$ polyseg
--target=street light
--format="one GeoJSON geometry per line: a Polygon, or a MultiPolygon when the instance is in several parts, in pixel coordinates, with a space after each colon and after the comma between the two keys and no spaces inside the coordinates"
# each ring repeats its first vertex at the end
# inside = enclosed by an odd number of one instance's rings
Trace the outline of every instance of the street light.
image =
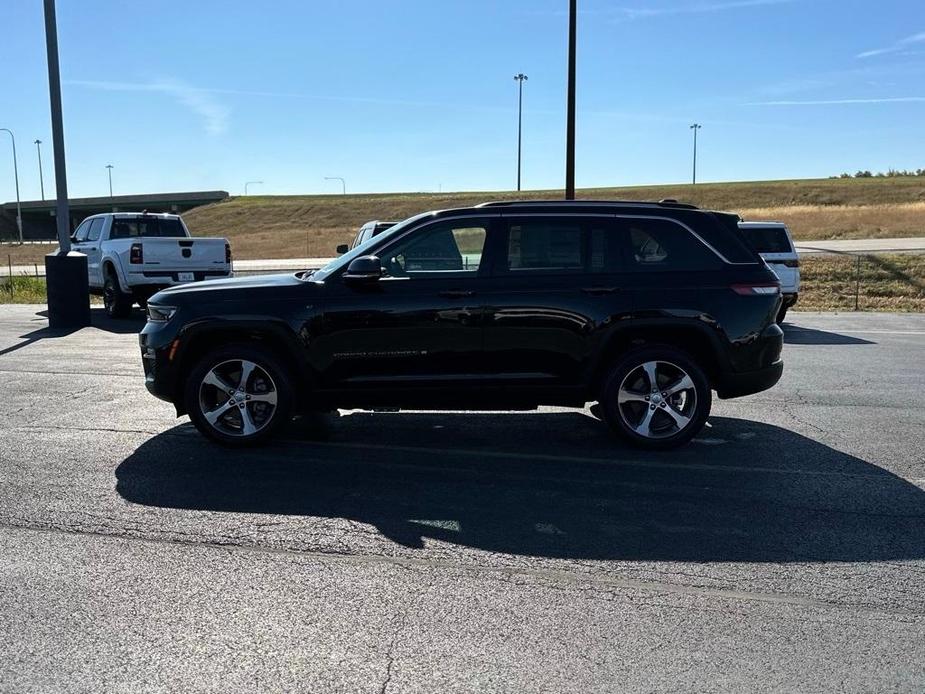
{"type": "Polygon", "coordinates": [[[244,188],[244,195],[247,196],[248,194],[248,186],[251,185],[263,184],[263,181],[249,181],[245,183],[244,188]]]}
{"type": "Polygon", "coordinates": [[[36,144],[38,157],[38,163],[40,178],[40,182],[41,198],[43,202],[45,200],[44,191],[44,184],[42,166],[41,151],[40,146],[43,141],[37,139],[33,142],[36,144]]]}
{"type": "Polygon", "coordinates": [[[346,192],[346,185],[345,181],[346,180],[341,177],[327,177],[327,176],[323,178],[326,180],[338,180],[341,182],[342,186],[342,192],[345,196],[346,192]]]}
{"type": "Polygon", "coordinates": [[[18,168],[15,141],[14,133],[8,128],[0,128],[0,131],[5,131],[11,136],[13,158],[15,187],[17,210],[17,222],[20,244],[23,244],[23,236],[19,189],[18,176],[18,168]]]}
{"type": "Polygon", "coordinates": [[[690,126],[690,128],[693,132],[693,166],[692,185],[696,185],[697,156],[697,136],[698,130],[702,128],[702,125],[695,123],[690,126]]]}
{"type": "Polygon", "coordinates": [[[65,152],[55,5],[55,0],[44,0],[44,13],[49,92],[55,171],[56,195],[56,222],[59,244],[59,251],[45,256],[46,284],[49,328],[54,329],[88,326],[91,318],[89,301],[87,256],[80,253],[71,253],[69,208],[66,178],[65,152]]]}
{"type": "Polygon", "coordinates": [[[518,82],[518,134],[517,157],[517,191],[521,191],[521,163],[522,141],[522,94],[523,82],[528,80],[528,77],[521,72],[514,76],[514,80],[518,82]]]}
{"type": "Polygon", "coordinates": [[[111,203],[113,199],[112,178],[112,169],[114,168],[112,164],[107,164],[105,168],[108,170],[109,190],[109,194],[111,203]]]}
{"type": "Polygon", "coordinates": [[[566,165],[566,185],[565,196],[566,200],[575,200],[575,101],[577,18],[577,0],[570,0],[569,5],[568,67],[567,102],[566,165]]]}

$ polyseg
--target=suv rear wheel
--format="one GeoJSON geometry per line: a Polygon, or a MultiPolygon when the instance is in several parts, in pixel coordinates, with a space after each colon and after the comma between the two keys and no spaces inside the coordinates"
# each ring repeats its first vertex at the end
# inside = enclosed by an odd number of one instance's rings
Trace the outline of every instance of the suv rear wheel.
{"type": "Polygon", "coordinates": [[[190,372],[185,387],[185,405],[192,421],[199,431],[214,441],[227,446],[246,446],[263,442],[291,419],[292,397],[288,376],[275,354],[258,345],[234,344],[213,350],[200,359],[190,372]]]}
{"type": "Polygon", "coordinates": [[[638,447],[649,449],[667,449],[679,446],[691,440],[703,427],[711,410],[712,394],[706,376],[698,364],[685,352],[666,346],[647,346],[633,350],[621,358],[610,371],[605,381],[600,401],[602,417],[613,430],[638,447]]]}

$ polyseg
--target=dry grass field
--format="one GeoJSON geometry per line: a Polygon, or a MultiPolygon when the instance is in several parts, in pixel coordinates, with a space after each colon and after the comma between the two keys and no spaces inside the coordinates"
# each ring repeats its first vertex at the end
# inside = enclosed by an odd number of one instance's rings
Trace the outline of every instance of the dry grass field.
{"type": "Polygon", "coordinates": [[[908,311],[925,312],[925,256],[908,254],[862,256],[858,267],[857,258],[848,256],[810,256],[801,260],[801,294],[796,310],[850,311],[855,309],[855,293],[857,272],[860,267],[858,287],[858,308],[863,311],[908,311]]]}
{"type": "MultiPolygon", "coordinates": [[[[735,211],[745,219],[771,219],[787,221],[797,239],[864,238],[925,235],[925,177],[867,178],[863,179],[826,179],[586,189],[578,190],[578,198],[648,200],[673,198],[708,208],[735,211]]],[[[516,199],[562,199],[562,190],[545,191],[394,194],[237,197],[186,212],[184,218],[195,236],[225,236],[231,240],[236,258],[329,257],[338,244],[348,242],[361,224],[372,219],[399,220],[422,211],[471,205],[489,200],[516,199]]],[[[4,247],[0,248],[3,262],[10,253],[14,263],[39,262],[50,247],[4,247]]]]}

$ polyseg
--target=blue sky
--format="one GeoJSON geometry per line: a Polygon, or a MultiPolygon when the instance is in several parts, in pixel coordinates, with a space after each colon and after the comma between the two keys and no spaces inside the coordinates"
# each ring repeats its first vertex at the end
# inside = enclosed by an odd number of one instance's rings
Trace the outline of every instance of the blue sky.
{"type": "MultiPolygon", "coordinates": [[[[566,0],[372,0],[239,2],[235,0],[57,0],[69,186],[72,197],[107,194],[106,163],[112,163],[115,194],[221,188],[240,195],[246,180],[264,180],[250,192],[289,194],[339,191],[340,184],[323,177],[344,176],[350,192],[511,189],[515,185],[516,72],[525,72],[523,188],[557,188],[563,185],[566,0]]],[[[925,167],[925,1],[904,0],[579,0],[577,183],[579,187],[689,181],[692,121],[701,122],[698,179],[708,181],[819,177],[854,170],[925,167]]],[[[0,47],[0,125],[17,133],[22,199],[37,199],[39,187],[34,139],[42,139],[47,196],[54,188],[43,25],[40,0],[2,0],[0,24],[6,27],[0,47]]],[[[9,139],[0,132],[0,201],[14,198],[9,139]]]]}

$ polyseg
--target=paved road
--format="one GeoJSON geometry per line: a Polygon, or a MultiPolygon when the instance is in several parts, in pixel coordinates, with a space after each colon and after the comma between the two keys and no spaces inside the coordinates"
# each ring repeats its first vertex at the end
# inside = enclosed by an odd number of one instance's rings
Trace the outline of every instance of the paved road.
{"type": "MultiPolygon", "coordinates": [[[[795,244],[798,252],[802,255],[827,254],[913,253],[925,253],[925,237],[917,238],[869,239],[825,241],[800,241],[795,244]]],[[[270,272],[283,272],[322,267],[334,258],[292,258],[290,259],[259,259],[237,260],[233,263],[235,271],[240,274],[254,274],[270,272]]],[[[44,274],[44,267],[40,264],[14,265],[12,271],[14,275],[33,275],[37,272],[44,274]]],[[[6,265],[0,268],[0,276],[8,276],[10,271],[6,265]]]]}
{"type": "Polygon", "coordinates": [[[21,692],[100,691],[592,692],[597,691],[923,691],[925,677],[925,315],[795,313],[787,332],[787,375],[774,391],[716,405],[710,428],[677,454],[643,455],[613,441],[587,412],[548,408],[532,413],[347,413],[326,423],[300,422],[270,448],[236,454],[210,445],[143,389],[134,333],[139,323],[112,324],[95,315],[95,327],[65,336],[50,335],[36,307],[0,307],[0,654],[0,690],[21,692]]]}

